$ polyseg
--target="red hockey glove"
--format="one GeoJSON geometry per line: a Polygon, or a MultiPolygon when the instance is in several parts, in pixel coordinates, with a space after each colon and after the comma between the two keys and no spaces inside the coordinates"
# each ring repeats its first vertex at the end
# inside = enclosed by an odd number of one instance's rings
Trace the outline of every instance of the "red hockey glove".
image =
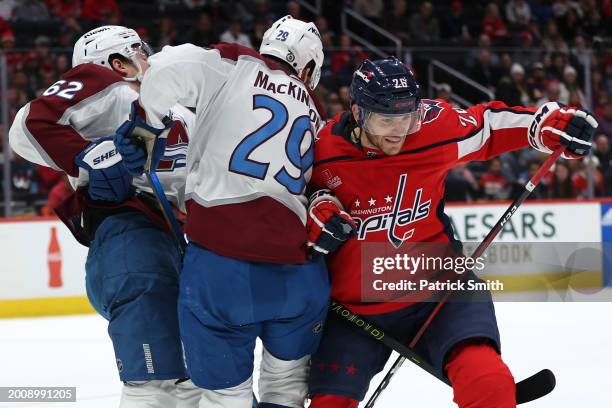
{"type": "Polygon", "coordinates": [[[592,144],[591,142],[595,134],[595,130],[598,125],[592,114],[584,110],[573,107],[567,107],[555,102],[549,102],[540,107],[536,113],[529,129],[529,142],[531,146],[540,151],[550,153],[561,145],[567,147],[562,157],[572,159],[583,157],[588,154],[592,144]]]}
{"type": "Polygon", "coordinates": [[[341,202],[328,190],[319,190],[311,196],[307,220],[308,244],[313,250],[324,254],[328,254],[337,250],[346,240],[355,235],[357,230],[355,222],[351,219],[350,215],[344,211],[341,202]]]}

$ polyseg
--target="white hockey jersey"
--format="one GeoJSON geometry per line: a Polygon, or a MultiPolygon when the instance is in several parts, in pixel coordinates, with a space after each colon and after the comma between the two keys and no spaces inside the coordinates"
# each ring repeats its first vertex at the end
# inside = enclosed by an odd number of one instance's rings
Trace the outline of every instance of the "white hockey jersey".
{"type": "MultiPolygon", "coordinates": [[[[83,64],[70,70],[40,96],[20,109],[9,132],[11,146],[15,152],[29,161],[67,173],[73,188],[86,185],[88,180],[87,172],[74,164],[74,157],[91,141],[100,137],[113,135],[115,131],[129,116],[132,102],[139,96],[115,71],[92,64],[83,64]]],[[[164,157],[157,169],[158,175],[169,200],[178,208],[184,210],[184,191],[186,176],[187,131],[193,126],[194,114],[185,108],[178,105],[172,107],[173,118],[180,121],[169,134],[164,157]]],[[[134,177],[134,184],[138,190],[151,192],[144,177],[134,177]]]]}
{"type": "Polygon", "coordinates": [[[176,103],[196,108],[196,117],[187,158],[187,216],[186,232],[192,241],[222,255],[241,259],[281,263],[299,263],[305,260],[305,244],[306,200],[303,194],[312,170],[314,137],[321,122],[317,99],[298,77],[285,73],[280,67],[266,60],[253,50],[236,44],[221,43],[208,50],[189,44],[166,48],[150,58],[150,68],[144,76],[141,88],[140,101],[150,125],[162,128],[161,120],[170,106],[176,103]]]}

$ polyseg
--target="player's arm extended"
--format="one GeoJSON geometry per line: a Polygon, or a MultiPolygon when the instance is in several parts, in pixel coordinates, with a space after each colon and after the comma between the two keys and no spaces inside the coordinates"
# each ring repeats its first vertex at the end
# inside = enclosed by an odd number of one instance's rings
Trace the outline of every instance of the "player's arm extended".
{"type": "Polygon", "coordinates": [[[453,112],[456,116],[456,121],[450,121],[458,123],[459,134],[464,134],[457,141],[457,161],[464,162],[479,160],[488,160],[501,154],[531,146],[538,150],[549,153],[562,145],[567,149],[563,157],[572,158],[581,157],[588,153],[597,123],[591,114],[581,109],[567,107],[553,102],[546,104],[539,108],[523,107],[510,107],[498,100],[484,104],[476,105],[466,110],[454,109],[453,112]]]}
{"type": "Polygon", "coordinates": [[[453,109],[449,119],[449,125],[453,125],[456,130],[456,134],[461,135],[456,142],[458,162],[480,161],[487,160],[504,153],[529,147],[527,131],[533,120],[533,116],[537,109],[529,107],[510,107],[499,101],[490,102],[473,106],[466,110],[460,109],[453,109]]]}

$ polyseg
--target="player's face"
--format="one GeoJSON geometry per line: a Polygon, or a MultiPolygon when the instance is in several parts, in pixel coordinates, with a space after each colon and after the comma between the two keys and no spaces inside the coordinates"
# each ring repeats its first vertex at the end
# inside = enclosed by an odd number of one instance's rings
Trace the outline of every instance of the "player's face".
{"type": "Polygon", "coordinates": [[[367,121],[364,127],[369,141],[382,151],[387,155],[394,155],[400,152],[406,138],[406,130],[409,124],[407,119],[403,117],[390,117],[372,113],[370,117],[367,121]]]}
{"type": "Polygon", "coordinates": [[[408,114],[393,115],[381,114],[372,112],[364,114],[363,128],[366,140],[361,141],[367,147],[377,148],[387,155],[394,155],[399,153],[408,135],[419,130],[420,126],[420,111],[416,111],[408,114]]]}

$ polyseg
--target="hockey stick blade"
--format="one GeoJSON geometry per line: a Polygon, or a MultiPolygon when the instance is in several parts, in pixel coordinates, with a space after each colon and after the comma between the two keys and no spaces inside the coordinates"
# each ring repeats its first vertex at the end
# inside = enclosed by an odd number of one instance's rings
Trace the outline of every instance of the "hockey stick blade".
{"type": "Polygon", "coordinates": [[[523,380],[516,384],[516,394],[517,404],[527,403],[540,398],[552,392],[556,385],[556,379],[553,372],[548,369],[544,369],[539,372],[523,380]]]}

